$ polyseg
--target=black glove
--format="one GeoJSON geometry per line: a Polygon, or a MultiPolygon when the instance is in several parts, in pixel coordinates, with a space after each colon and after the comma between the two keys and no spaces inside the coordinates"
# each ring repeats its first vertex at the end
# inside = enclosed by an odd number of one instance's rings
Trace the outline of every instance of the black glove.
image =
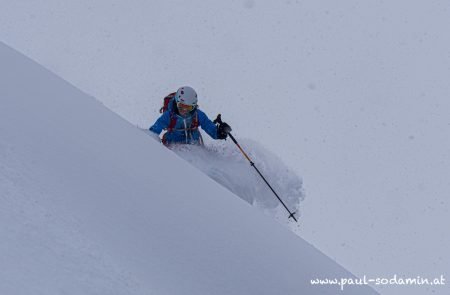
{"type": "Polygon", "coordinates": [[[217,130],[217,138],[220,139],[226,139],[228,135],[228,133],[232,131],[231,127],[226,123],[222,122],[222,123],[218,125],[217,130]]]}

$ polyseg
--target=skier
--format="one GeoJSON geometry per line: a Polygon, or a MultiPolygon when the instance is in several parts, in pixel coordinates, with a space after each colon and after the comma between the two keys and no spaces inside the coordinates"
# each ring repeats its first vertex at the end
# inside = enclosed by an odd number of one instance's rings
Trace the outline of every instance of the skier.
{"type": "Polygon", "coordinates": [[[159,134],[164,130],[166,130],[162,138],[162,142],[166,145],[177,144],[192,144],[203,145],[203,141],[198,127],[200,126],[206,133],[214,139],[226,139],[228,134],[231,130],[230,126],[225,123],[220,124],[216,126],[207,116],[207,115],[198,108],[197,101],[198,103],[197,94],[194,89],[188,86],[185,86],[178,89],[176,93],[169,94],[164,100],[164,105],[161,109],[162,114],[157,120],[149,129],[159,140],[159,134]]]}

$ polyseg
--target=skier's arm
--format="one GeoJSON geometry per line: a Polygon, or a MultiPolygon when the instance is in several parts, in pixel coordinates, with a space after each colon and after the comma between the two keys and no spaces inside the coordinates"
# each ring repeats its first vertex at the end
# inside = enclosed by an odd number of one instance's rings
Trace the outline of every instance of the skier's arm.
{"type": "Polygon", "coordinates": [[[217,132],[217,128],[215,124],[208,118],[206,114],[199,110],[197,110],[199,123],[203,130],[214,139],[218,139],[217,132]]]}
{"type": "Polygon", "coordinates": [[[170,122],[170,113],[171,112],[167,111],[163,113],[158,119],[149,129],[151,131],[157,134],[158,136],[162,131],[162,130],[168,127],[170,122]]]}

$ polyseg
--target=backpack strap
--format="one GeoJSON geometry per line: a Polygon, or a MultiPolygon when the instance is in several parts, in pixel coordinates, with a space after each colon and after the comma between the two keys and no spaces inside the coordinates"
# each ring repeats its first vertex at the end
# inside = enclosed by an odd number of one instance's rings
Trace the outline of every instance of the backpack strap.
{"type": "Polygon", "coordinates": [[[162,137],[161,142],[166,146],[168,146],[167,136],[165,135],[168,133],[164,133],[162,137]]]}
{"type": "Polygon", "coordinates": [[[198,128],[199,124],[198,116],[198,112],[196,110],[195,115],[195,116],[192,121],[189,129],[194,130],[198,128]]]}
{"type": "Polygon", "coordinates": [[[171,132],[175,127],[177,122],[177,119],[174,112],[172,112],[174,111],[170,112],[170,120],[169,124],[167,128],[167,132],[171,132]]]}
{"type": "Polygon", "coordinates": [[[173,131],[177,122],[177,119],[174,112],[172,110],[170,113],[170,121],[168,127],[166,128],[166,132],[163,134],[162,139],[162,143],[167,146],[168,146],[167,135],[168,133],[173,131]]]}

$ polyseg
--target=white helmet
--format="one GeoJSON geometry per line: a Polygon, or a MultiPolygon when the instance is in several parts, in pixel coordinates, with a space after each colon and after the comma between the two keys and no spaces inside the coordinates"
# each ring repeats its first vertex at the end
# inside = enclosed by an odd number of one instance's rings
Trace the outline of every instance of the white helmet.
{"type": "Polygon", "coordinates": [[[176,102],[179,103],[181,102],[183,104],[192,106],[196,106],[197,104],[198,99],[197,98],[197,94],[194,89],[188,86],[184,86],[184,87],[179,88],[176,93],[175,98],[176,102]]]}

